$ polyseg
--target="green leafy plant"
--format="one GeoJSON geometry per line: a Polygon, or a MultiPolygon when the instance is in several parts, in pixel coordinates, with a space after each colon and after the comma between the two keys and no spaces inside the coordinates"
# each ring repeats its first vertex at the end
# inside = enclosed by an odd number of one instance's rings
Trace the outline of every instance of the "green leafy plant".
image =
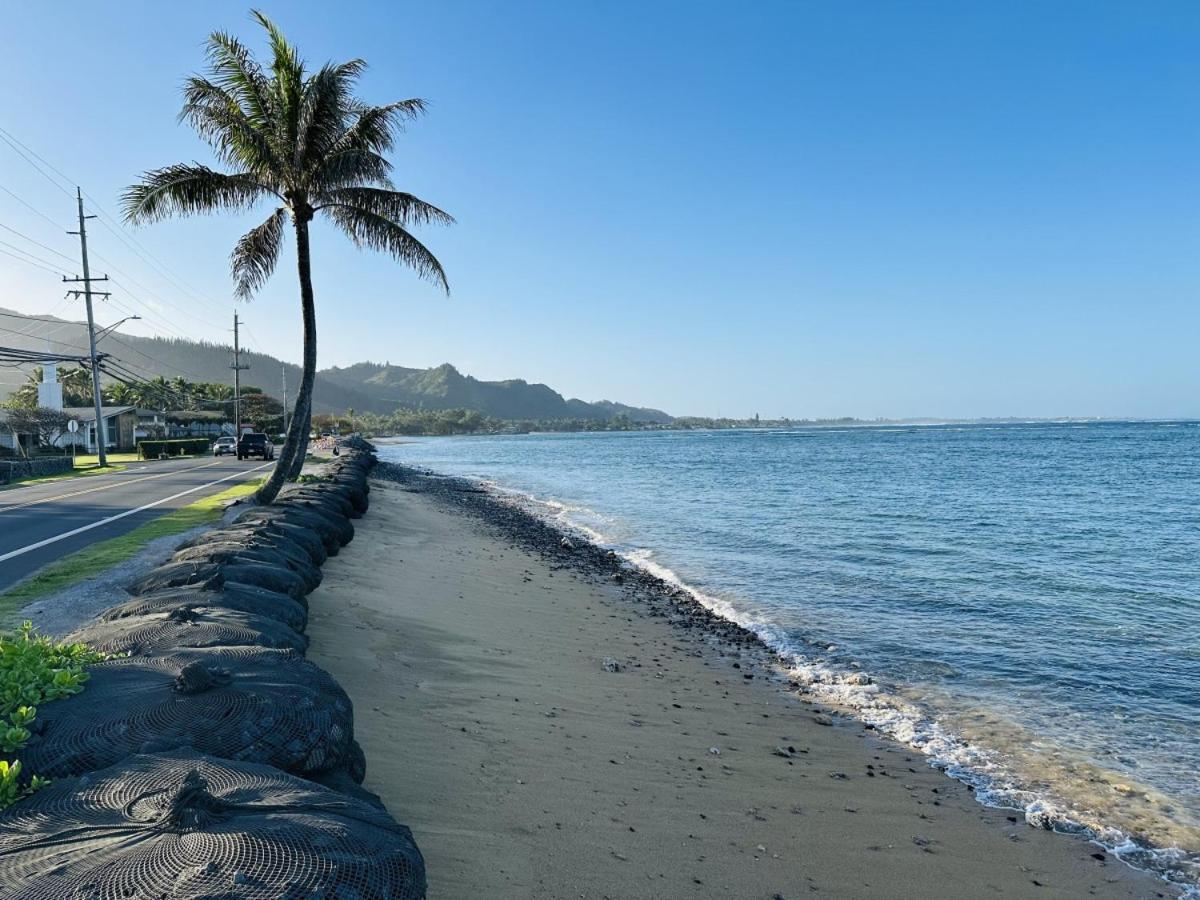
{"type": "MultiPolygon", "coordinates": [[[[107,659],[110,655],[95,651],[84,644],[57,643],[35,633],[32,623],[27,621],[14,633],[0,634],[0,751],[11,757],[25,745],[31,736],[30,727],[36,719],[38,705],[79,693],[88,679],[87,666],[107,659]]],[[[18,759],[0,760],[0,810],[49,782],[35,775],[26,782],[21,779],[21,764],[18,759]]]]}

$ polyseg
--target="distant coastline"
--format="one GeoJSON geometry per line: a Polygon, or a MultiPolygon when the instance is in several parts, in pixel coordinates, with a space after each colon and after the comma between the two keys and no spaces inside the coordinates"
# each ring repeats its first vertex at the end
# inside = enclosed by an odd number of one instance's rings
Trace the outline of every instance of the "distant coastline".
{"type": "Polygon", "coordinates": [[[890,427],[1116,424],[1149,422],[1189,424],[1199,420],[1186,418],[1085,417],[1009,417],[943,418],[929,417],[864,419],[853,417],[807,419],[743,419],[678,416],[667,422],[642,422],[620,415],[607,420],[581,419],[499,419],[468,409],[445,410],[398,410],[388,415],[364,414],[352,416],[320,415],[315,420],[319,427],[361,432],[370,438],[430,436],[514,435],[536,433],[619,432],[638,431],[769,430],[796,428],[867,428],[890,427]]]}

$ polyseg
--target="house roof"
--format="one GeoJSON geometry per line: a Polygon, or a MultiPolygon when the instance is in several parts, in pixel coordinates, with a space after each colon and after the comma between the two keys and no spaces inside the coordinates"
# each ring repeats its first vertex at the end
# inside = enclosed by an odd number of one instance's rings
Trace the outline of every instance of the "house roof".
{"type": "MultiPolygon", "coordinates": [[[[91,422],[95,420],[95,412],[93,407],[70,407],[62,409],[68,416],[81,422],[91,422]]],[[[101,415],[106,418],[136,410],[135,406],[106,406],[101,408],[101,415]]]]}

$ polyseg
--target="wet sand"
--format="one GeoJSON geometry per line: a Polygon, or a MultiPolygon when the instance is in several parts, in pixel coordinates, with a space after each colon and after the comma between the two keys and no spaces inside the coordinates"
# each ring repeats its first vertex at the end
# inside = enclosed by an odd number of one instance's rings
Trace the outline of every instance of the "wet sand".
{"type": "Polygon", "coordinates": [[[529,538],[480,514],[486,503],[458,504],[433,482],[373,482],[371,511],[357,525],[357,539],[326,564],[324,584],[310,596],[310,659],[334,674],[355,702],[357,735],[370,762],[365,787],[379,794],[396,818],[410,826],[427,860],[431,898],[792,898],[1174,897],[1165,883],[1130,869],[1088,842],[1028,827],[1013,811],[982,808],[967,788],[930,769],[921,756],[803,702],[776,677],[759,649],[686,624],[644,593],[574,566],[579,547],[537,552],[529,538]]]}

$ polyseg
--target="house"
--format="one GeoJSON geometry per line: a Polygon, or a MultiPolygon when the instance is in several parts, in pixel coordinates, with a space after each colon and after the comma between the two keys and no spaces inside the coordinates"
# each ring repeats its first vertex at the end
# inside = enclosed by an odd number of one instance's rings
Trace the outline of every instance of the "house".
{"type": "Polygon", "coordinates": [[[234,425],[224,412],[209,410],[178,410],[164,413],[168,429],[168,437],[173,438],[206,437],[214,438],[234,434],[234,425]]]}
{"type": "Polygon", "coordinates": [[[167,412],[138,408],[136,412],[137,420],[134,430],[135,441],[139,441],[145,438],[162,438],[168,435],[168,425],[167,412]]]}
{"type": "MultiPolygon", "coordinates": [[[[139,410],[132,406],[102,407],[101,411],[104,421],[106,437],[106,450],[132,450],[135,446],[135,435],[139,422],[139,410]]],[[[94,409],[90,407],[69,407],[62,410],[79,424],[78,431],[73,434],[68,432],[59,436],[55,443],[59,447],[70,447],[73,442],[84,452],[95,453],[98,447],[95,424],[96,418],[94,409]]]]}

